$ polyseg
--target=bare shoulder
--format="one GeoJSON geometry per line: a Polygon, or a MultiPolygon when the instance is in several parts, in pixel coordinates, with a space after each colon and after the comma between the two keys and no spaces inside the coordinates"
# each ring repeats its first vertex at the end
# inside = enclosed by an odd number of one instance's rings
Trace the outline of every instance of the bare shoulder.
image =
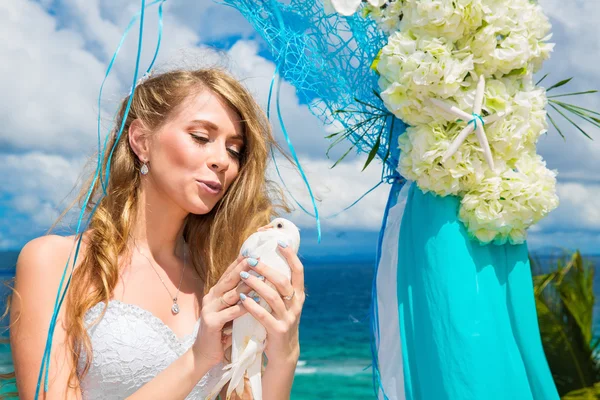
{"type": "Polygon", "coordinates": [[[17,260],[14,289],[16,294],[20,299],[13,304],[13,312],[35,299],[37,304],[36,311],[44,310],[53,302],[71,252],[73,248],[74,238],[55,235],[46,235],[34,239],[28,242],[22,249],[17,260]]]}
{"type": "Polygon", "coordinates": [[[45,236],[38,237],[28,242],[22,249],[18,257],[17,266],[18,269],[27,268],[27,269],[34,268],[40,260],[50,261],[57,258],[63,258],[68,255],[73,243],[72,237],[67,237],[56,235],[47,235],[45,236]]]}
{"type": "MultiPolygon", "coordinates": [[[[48,334],[48,329],[54,309],[57,292],[69,257],[74,255],[75,236],[46,235],[32,240],[23,247],[18,257],[10,318],[11,323],[10,340],[19,393],[21,398],[33,398],[48,334]]],[[[44,398],[80,399],[78,391],[74,389],[69,389],[67,384],[70,372],[74,368],[67,343],[64,321],[65,308],[62,306],[58,314],[54,333],[49,375],[50,389],[44,398]]],[[[80,256],[84,255],[81,251],[85,248],[80,248],[80,256]]]]}
{"type": "MultiPolygon", "coordinates": [[[[75,236],[44,235],[31,240],[22,248],[17,261],[17,279],[23,275],[34,274],[51,275],[63,270],[70,255],[74,257],[75,249],[75,236]]],[[[84,254],[85,248],[85,234],[80,248],[78,259],[84,254]]]]}

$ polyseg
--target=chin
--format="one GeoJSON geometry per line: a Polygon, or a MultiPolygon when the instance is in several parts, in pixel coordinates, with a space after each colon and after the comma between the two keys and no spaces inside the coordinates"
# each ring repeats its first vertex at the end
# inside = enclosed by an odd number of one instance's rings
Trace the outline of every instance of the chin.
{"type": "Polygon", "coordinates": [[[188,212],[192,214],[200,215],[204,215],[209,213],[214,208],[215,204],[211,202],[212,203],[206,203],[201,200],[203,199],[198,199],[190,205],[192,206],[188,208],[188,212]]]}

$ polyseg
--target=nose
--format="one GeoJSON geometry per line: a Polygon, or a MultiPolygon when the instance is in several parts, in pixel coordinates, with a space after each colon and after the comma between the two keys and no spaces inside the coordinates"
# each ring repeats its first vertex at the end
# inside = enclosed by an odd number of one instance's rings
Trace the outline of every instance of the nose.
{"type": "Polygon", "coordinates": [[[227,150],[224,146],[219,145],[215,145],[212,150],[208,158],[207,162],[210,168],[218,172],[226,171],[228,168],[230,160],[227,150]]]}

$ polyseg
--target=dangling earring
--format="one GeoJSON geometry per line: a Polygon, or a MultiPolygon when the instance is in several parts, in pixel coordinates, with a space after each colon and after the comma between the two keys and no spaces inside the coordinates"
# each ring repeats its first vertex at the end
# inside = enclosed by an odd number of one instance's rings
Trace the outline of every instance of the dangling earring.
{"type": "Polygon", "coordinates": [[[140,170],[140,173],[143,175],[147,175],[149,171],[149,170],[148,166],[146,162],[144,162],[140,170]]]}

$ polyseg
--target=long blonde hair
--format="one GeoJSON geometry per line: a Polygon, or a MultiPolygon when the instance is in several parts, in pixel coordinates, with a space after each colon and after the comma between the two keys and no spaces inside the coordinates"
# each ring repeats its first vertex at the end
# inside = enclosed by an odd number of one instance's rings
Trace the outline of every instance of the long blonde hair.
{"type": "MultiPolygon", "coordinates": [[[[175,108],[189,96],[208,89],[240,116],[245,142],[238,175],[224,196],[209,213],[202,215],[189,214],[184,223],[183,235],[190,249],[191,261],[207,290],[215,284],[226,268],[236,257],[243,241],[259,227],[266,224],[277,214],[276,209],[289,212],[281,191],[265,178],[269,153],[272,147],[279,148],[273,138],[270,126],[265,114],[245,87],[222,69],[212,68],[191,71],[177,70],[153,76],[136,88],[122,134],[117,143],[112,157],[106,195],[102,196],[101,182],[97,181],[92,190],[92,196],[87,208],[88,214],[97,205],[86,232],[86,251],[74,273],[65,304],[67,343],[70,347],[74,366],[78,365],[81,355],[79,350],[83,348],[88,356],[92,354],[91,343],[84,324],[84,316],[91,307],[100,302],[108,302],[118,281],[119,273],[118,257],[127,250],[127,241],[139,208],[138,200],[141,181],[139,172],[141,163],[129,145],[127,134],[130,124],[137,118],[152,131],[157,130],[175,108]]],[[[128,97],[122,101],[107,148],[112,148],[125,113],[128,97]]],[[[78,197],[78,203],[82,203],[92,182],[91,176],[78,197]]],[[[82,375],[86,374],[91,364],[91,357],[87,357],[82,375]]],[[[75,367],[69,379],[70,384],[78,382],[75,367]]],[[[102,164],[104,170],[108,161],[108,150],[102,164]]],[[[66,214],[66,209],[58,221],[66,214]]]]}

